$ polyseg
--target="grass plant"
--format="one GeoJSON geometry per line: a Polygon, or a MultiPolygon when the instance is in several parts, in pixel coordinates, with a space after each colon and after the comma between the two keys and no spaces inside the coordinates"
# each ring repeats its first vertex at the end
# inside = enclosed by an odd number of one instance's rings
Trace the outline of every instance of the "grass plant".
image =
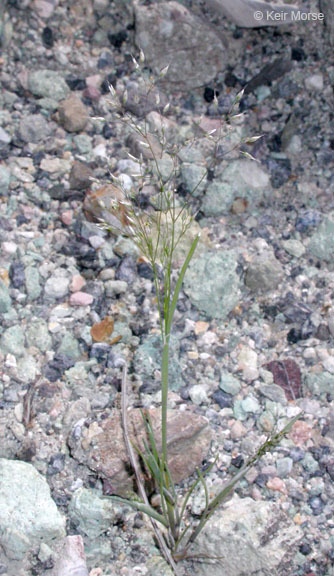
{"type": "MultiPolygon", "coordinates": [[[[193,218],[188,201],[181,203],[176,193],[180,171],[180,157],[183,151],[195,146],[202,137],[205,141],[210,156],[205,173],[190,192],[190,198],[202,182],[209,170],[212,174],[221,159],[224,141],[233,129],[233,124],[240,119],[239,106],[243,93],[238,94],[228,116],[220,119],[218,128],[210,132],[191,138],[180,144],[168,141],[167,116],[170,105],[160,106],[160,96],[156,88],[157,80],[148,72],[143,71],[145,57],[141,51],[138,62],[132,59],[140,81],[145,85],[146,99],[155,99],[156,108],[160,108],[160,129],[153,134],[149,129],[147,119],[139,120],[127,110],[127,90],[120,94],[110,85],[111,101],[114,115],[124,128],[135,134],[142,150],[147,152],[146,159],[142,153],[139,158],[128,154],[140,169],[133,176],[136,182],[136,192],[132,195],[123,190],[124,200],[115,199],[110,209],[118,226],[111,226],[103,220],[99,226],[112,232],[118,231],[131,237],[152,268],[158,312],[162,349],[161,372],[161,450],[158,449],[148,410],[142,412],[146,433],[143,450],[133,446],[129,438],[127,415],[127,370],[125,366],[122,381],[122,422],[126,447],[138,486],[139,500],[130,500],[112,495],[113,500],[126,504],[150,517],[160,550],[175,574],[179,574],[177,562],[192,557],[190,549],[212,515],[230,494],[236,485],[264,454],[273,449],[290,430],[299,415],[289,421],[282,430],[273,432],[228,483],[210,500],[205,477],[215,465],[216,460],[203,472],[197,468],[197,477],[181,500],[168,466],[167,434],[168,428],[167,409],[169,382],[169,363],[170,341],[174,315],[185,275],[199,242],[199,234],[194,237],[181,267],[175,271],[176,251],[192,224],[193,218]],[[197,486],[202,486],[206,505],[197,523],[189,521],[188,504],[197,486]],[[157,195],[154,207],[143,212],[138,204],[138,194],[147,183],[156,187],[157,195]],[[143,471],[149,475],[160,498],[160,505],[158,509],[151,505],[145,487],[143,471]],[[161,161],[169,158],[170,173],[166,175],[161,161]]],[[[229,150],[225,150],[224,154],[245,144],[253,144],[259,137],[243,138],[229,150]]],[[[114,185],[122,189],[122,180],[112,175],[114,185]]],[[[169,71],[167,66],[160,73],[158,80],[164,78],[169,71]]],[[[252,158],[248,151],[242,150],[243,155],[252,158]]]]}

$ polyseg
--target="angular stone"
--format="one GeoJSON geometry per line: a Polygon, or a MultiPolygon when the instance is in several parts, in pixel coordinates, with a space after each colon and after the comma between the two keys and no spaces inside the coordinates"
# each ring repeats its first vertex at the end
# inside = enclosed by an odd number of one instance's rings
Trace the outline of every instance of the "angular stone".
{"type": "MultiPolygon", "coordinates": [[[[162,348],[160,336],[152,335],[145,339],[141,345],[138,348],[135,354],[135,360],[136,370],[138,374],[142,379],[144,383],[144,387],[150,386],[155,389],[160,386],[160,383],[154,380],[154,371],[161,369],[162,348]]],[[[170,360],[169,374],[170,388],[173,390],[178,390],[185,384],[183,379],[179,360],[180,348],[180,344],[178,339],[172,335],[170,341],[170,360]]]]}
{"type": "Polygon", "coordinates": [[[136,5],[135,9],[136,29],[136,44],[145,52],[146,62],[159,72],[165,66],[170,65],[167,74],[164,79],[165,82],[178,88],[187,90],[207,84],[224,68],[225,58],[225,50],[221,41],[210,26],[194,15],[178,2],[172,1],[147,6],[136,5]]]}
{"type": "Polygon", "coordinates": [[[38,114],[33,114],[22,117],[20,124],[19,130],[20,136],[23,141],[27,143],[37,143],[46,138],[50,135],[51,131],[50,125],[47,121],[42,115],[38,114]]]}
{"type": "Polygon", "coordinates": [[[66,131],[71,132],[80,132],[85,128],[88,121],[88,112],[86,107],[78,97],[72,94],[69,98],[60,103],[58,110],[59,123],[63,126],[66,131]]]}
{"type": "MultiPolygon", "coordinates": [[[[70,436],[69,443],[73,457],[77,460],[87,465],[110,483],[112,488],[112,493],[125,496],[131,494],[135,489],[135,482],[128,470],[128,462],[119,412],[115,410],[110,419],[99,422],[92,422],[88,428],[82,428],[82,435],[80,439],[76,433],[70,436]]],[[[183,412],[171,409],[168,413],[168,427],[167,442],[169,458],[168,463],[174,482],[179,483],[192,474],[206,456],[210,447],[212,435],[206,419],[192,412],[183,412]]],[[[145,433],[141,412],[138,408],[128,412],[128,424],[130,440],[143,451],[143,440],[145,433]]],[[[161,436],[160,409],[150,409],[149,411],[158,449],[161,450],[161,436]]]]}
{"type": "MultiPolygon", "coordinates": [[[[235,494],[231,500],[225,504],[223,509],[219,509],[208,522],[194,546],[194,553],[200,553],[221,558],[215,565],[215,576],[238,576],[273,573],[288,574],[291,568],[291,563],[298,549],[299,543],[303,535],[302,529],[294,524],[274,502],[255,501],[250,498],[241,499],[235,494]]],[[[198,576],[207,576],[208,572],[205,564],[196,563],[194,572],[198,576]]]]}
{"type": "Polygon", "coordinates": [[[31,464],[19,461],[0,459],[0,543],[9,559],[21,560],[26,553],[43,541],[48,542],[56,538],[65,537],[65,520],[58,511],[56,505],[50,495],[50,490],[46,481],[31,464]]]}
{"type": "Polygon", "coordinates": [[[54,566],[50,576],[88,576],[89,574],[86,563],[83,539],[80,535],[69,535],[57,545],[55,554],[56,558],[54,566]]]}
{"type": "Polygon", "coordinates": [[[26,337],[28,346],[32,346],[37,347],[40,351],[44,352],[51,349],[52,345],[52,340],[48,330],[47,324],[45,320],[36,318],[33,322],[29,323],[26,332],[26,337]]]}
{"type": "Polygon", "coordinates": [[[10,172],[9,169],[2,165],[0,165],[0,195],[5,195],[8,191],[11,178],[10,172]]]}
{"type": "Polygon", "coordinates": [[[282,280],[284,274],[282,266],[271,251],[267,250],[255,256],[249,265],[246,272],[245,281],[246,286],[253,292],[260,293],[275,289],[282,280]]]}
{"type": "Polygon", "coordinates": [[[25,283],[28,296],[29,300],[35,300],[39,297],[41,293],[40,278],[39,271],[33,266],[27,266],[25,270],[25,283]]]}
{"type": "Polygon", "coordinates": [[[310,373],[305,376],[305,385],[308,390],[315,396],[319,396],[325,394],[329,394],[334,395],[334,375],[327,372],[322,372],[318,373],[310,373]]]}
{"type": "Polygon", "coordinates": [[[79,161],[75,161],[73,165],[71,170],[69,179],[71,190],[85,190],[89,188],[92,183],[93,174],[93,170],[86,164],[79,161]]]}
{"type": "Polygon", "coordinates": [[[252,206],[262,198],[264,193],[271,189],[269,176],[259,164],[251,160],[240,159],[232,162],[229,165],[214,181],[209,184],[202,203],[202,209],[207,216],[216,216],[222,214],[231,208],[236,199],[244,199],[252,206]]]}
{"type": "Polygon", "coordinates": [[[184,290],[194,305],[209,317],[214,318],[225,318],[233,309],[237,304],[239,300],[239,278],[236,272],[237,264],[237,259],[235,254],[231,251],[218,250],[217,252],[205,251],[197,258],[193,259],[186,273],[184,283],[184,290]]]}
{"type": "Polygon", "coordinates": [[[11,308],[11,300],[8,289],[4,282],[0,279],[0,313],[4,313],[8,312],[11,308]]]}
{"type": "Polygon", "coordinates": [[[23,330],[20,325],[14,325],[9,328],[2,334],[0,342],[0,347],[3,352],[12,354],[15,356],[23,356],[25,349],[25,335],[23,330]]]}
{"type": "Polygon", "coordinates": [[[61,75],[57,72],[51,70],[43,69],[29,72],[28,81],[28,89],[36,96],[47,98],[50,98],[56,101],[59,101],[65,98],[69,94],[70,90],[67,84],[61,75]]]}
{"type": "Polygon", "coordinates": [[[328,262],[332,262],[334,257],[334,217],[327,219],[320,225],[318,229],[311,238],[308,247],[308,251],[315,257],[328,262]]]}

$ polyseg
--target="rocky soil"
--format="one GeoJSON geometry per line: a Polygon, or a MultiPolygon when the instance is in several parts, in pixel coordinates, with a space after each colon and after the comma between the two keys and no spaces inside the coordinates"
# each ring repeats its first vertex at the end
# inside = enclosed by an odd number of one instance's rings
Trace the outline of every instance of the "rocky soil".
{"type": "MultiPolygon", "coordinates": [[[[183,565],[186,574],[332,576],[334,559],[333,483],[334,477],[334,267],[334,177],[333,102],[334,68],[329,22],[311,21],[273,28],[241,29],[199,1],[130,3],[120,0],[9,0],[0,9],[0,83],[0,316],[0,575],[59,576],[169,575],[169,569],[159,557],[147,519],[111,502],[105,495],[135,489],[127,470],[119,420],[121,373],[126,362],[129,370],[129,396],[134,422],[140,405],[156,411],[160,403],[159,332],[151,270],[129,238],[101,230],[96,223],[114,196],[109,172],[118,175],[129,192],[135,188],[133,173],[141,145],[117,122],[110,103],[109,83],[121,94],[127,88],[127,106],[139,122],[146,118],[153,132],[160,125],[157,111],[169,100],[168,138],[177,141],[217,125],[217,115],[224,118],[242,88],[246,89],[240,105],[244,115],[224,145],[218,167],[189,195],[206,166],[206,147],[201,144],[183,153],[177,193],[181,203],[187,198],[196,214],[187,242],[201,229],[203,240],[187,274],[175,318],[171,358],[170,425],[169,438],[174,469],[182,494],[197,466],[205,467],[219,454],[207,483],[213,496],[273,430],[303,409],[303,416],[280,446],[247,474],[231,500],[211,519],[194,552],[222,556],[220,563],[190,562],[183,565]],[[143,48],[147,66],[155,72],[170,62],[172,66],[160,87],[160,101],[146,97],[131,58],[143,48]],[[257,161],[244,157],[238,151],[225,155],[239,138],[263,134],[252,147],[244,147],[257,161]]],[[[136,199],[143,209],[154,203],[155,190],[147,186],[136,199]]],[[[196,493],[189,509],[196,519],[205,504],[202,493],[196,493]]],[[[166,157],[160,167],[168,170],[166,157]]]]}

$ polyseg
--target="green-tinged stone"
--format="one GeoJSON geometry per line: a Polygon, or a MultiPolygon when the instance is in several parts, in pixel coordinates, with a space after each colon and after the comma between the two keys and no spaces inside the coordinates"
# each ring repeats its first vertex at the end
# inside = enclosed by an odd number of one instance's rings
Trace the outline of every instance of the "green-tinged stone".
{"type": "Polygon", "coordinates": [[[334,220],[328,218],[320,225],[318,229],[312,237],[308,245],[308,251],[314,256],[320,259],[329,262],[333,262],[334,256],[334,220]]]}
{"type": "Polygon", "coordinates": [[[305,385],[312,394],[314,396],[318,396],[329,393],[329,394],[334,395],[334,374],[330,374],[329,372],[322,372],[316,373],[307,374],[305,378],[305,385]]]}
{"type": "Polygon", "coordinates": [[[29,300],[35,300],[41,295],[40,277],[38,269],[33,266],[27,266],[25,270],[25,280],[26,288],[29,300]]]}
{"type": "Polygon", "coordinates": [[[182,180],[188,192],[195,197],[199,197],[203,192],[207,184],[206,178],[207,170],[204,166],[200,166],[195,164],[190,164],[184,163],[181,168],[181,174],[182,180]]]}
{"type": "Polygon", "coordinates": [[[268,433],[272,431],[275,425],[275,419],[273,415],[270,411],[266,410],[262,412],[257,421],[258,426],[265,432],[268,433]]]}
{"type": "Polygon", "coordinates": [[[48,327],[46,321],[42,319],[37,319],[28,325],[26,332],[26,337],[28,346],[36,347],[42,352],[44,352],[51,349],[52,345],[52,340],[50,335],[48,331],[48,327]]]}
{"type": "Polygon", "coordinates": [[[227,371],[223,371],[221,375],[221,380],[219,386],[223,391],[227,393],[232,395],[236,395],[240,390],[241,389],[241,385],[239,381],[227,371]]]}
{"type": "Polygon", "coordinates": [[[4,282],[0,279],[0,313],[3,314],[9,312],[11,308],[11,300],[8,289],[4,282]]]}
{"type": "MultiPolygon", "coordinates": [[[[136,373],[140,375],[146,384],[149,379],[153,384],[154,378],[154,372],[161,369],[161,364],[162,348],[160,336],[155,335],[147,337],[145,340],[138,348],[135,355],[134,364],[136,367],[136,373]]],[[[182,372],[179,360],[179,341],[175,336],[171,336],[170,343],[170,355],[169,374],[170,390],[177,390],[184,385],[184,381],[182,377],[182,372]]],[[[160,384],[157,382],[157,389],[159,389],[160,384]]]]}
{"type": "Polygon", "coordinates": [[[239,301],[239,278],[236,272],[237,264],[237,255],[232,251],[225,251],[221,250],[215,252],[206,250],[198,257],[193,259],[186,273],[184,283],[184,290],[194,306],[211,318],[219,318],[224,319],[233,309],[239,301]]]}
{"type": "Polygon", "coordinates": [[[28,80],[28,89],[36,96],[52,99],[58,101],[65,99],[70,92],[69,88],[63,77],[57,72],[46,69],[29,72],[28,80]]]}
{"type": "Polygon", "coordinates": [[[30,355],[25,355],[17,361],[17,375],[19,379],[23,382],[27,383],[35,381],[37,374],[38,376],[39,370],[36,361],[34,357],[30,355]]]}
{"type": "Polygon", "coordinates": [[[107,531],[120,514],[120,505],[115,504],[111,499],[103,498],[97,491],[81,488],[74,493],[69,506],[69,516],[82,533],[83,532],[90,540],[97,538],[107,531]]]}
{"type": "Polygon", "coordinates": [[[311,474],[316,472],[319,468],[319,464],[318,463],[308,451],[305,456],[301,461],[303,466],[305,470],[311,474]]]}
{"type": "Polygon", "coordinates": [[[10,353],[16,356],[20,356],[24,355],[25,351],[25,336],[23,328],[19,325],[15,325],[5,330],[1,338],[0,345],[0,349],[5,353],[10,353]]]}
{"type": "Polygon", "coordinates": [[[240,421],[243,421],[247,419],[247,414],[243,408],[242,404],[242,400],[239,400],[239,399],[235,401],[233,405],[233,413],[235,418],[240,421]]]}
{"type": "Polygon", "coordinates": [[[78,342],[69,332],[65,332],[57,352],[67,356],[75,360],[79,358],[81,355],[79,344],[78,342]]]}
{"type": "Polygon", "coordinates": [[[261,408],[259,403],[255,397],[251,395],[247,395],[241,402],[241,405],[244,412],[249,413],[257,413],[261,411],[261,408]]]}
{"type": "Polygon", "coordinates": [[[5,195],[7,194],[11,178],[10,171],[4,165],[0,165],[0,195],[5,195]]]}

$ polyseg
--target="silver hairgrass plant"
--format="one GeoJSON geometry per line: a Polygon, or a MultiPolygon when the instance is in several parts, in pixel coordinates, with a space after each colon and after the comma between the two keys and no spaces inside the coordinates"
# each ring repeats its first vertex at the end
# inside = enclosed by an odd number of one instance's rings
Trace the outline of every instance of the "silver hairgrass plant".
{"type": "MultiPolygon", "coordinates": [[[[229,115],[219,120],[219,128],[188,139],[178,144],[168,139],[167,116],[171,104],[161,105],[157,83],[168,74],[168,65],[156,77],[146,70],[144,53],[140,51],[138,61],[133,57],[134,70],[145,88],[144,94],[160,110],[158,128],[154,134],[150,128],[146,118],[140,120],[132,114],[127,106],[128,94],[126,90],[120,93],[110,86],[110,95],[112,110],[115,118],[125,129],[134,134],[142,152],[138,157],[128,155],[139,167],[137,174],[131,174],[136,183],[136,190],[133,194],[126,191],[120,178],[111,174],[114,185],[121,192],[108,208],[111,218],[101,220],[98,226],[112,233],[120,233],[129,237],[133,240],[152,269],[158,310],[162,349],[161,372],[161,441],[156,438],[148,411],[141,411],[146,434],[142,450],[131,442],[128,429],[127,368],[123,368],[121,409],[124,438],[129,459],[135,475],[138,489],[138,498],[128,499],[117,496],[110,496],[113,500],[127,505],[147,515],[150,519],[161,553],[170,566],[174,574],[179,574],[178,561],[196,557],[190,549],[209,519],[248,471],[265,454],[275,448],[300,416],[299,414],[291,420],[279,431],[275,430],[211,501],[205,477],[217,463],[215,458],[203,473],[199,468],[195,479],[181,500],[169,469],[167,438],[168,425],[167,410],[169,383],[169,362],[170,342],[173,320],[185,274],[200,240],[199,234],[194,238],[180,269],[175,271],[176,251],[190,228],[194,217],[189,202],[180,200],[176,192],[180,171],[181,157],[203,138],[210,157],[205,170],[193,189],[189,191],[191,197],[201,184],[209,170],[213,171],[224,155],[247,144],[255,143],[261,136],[242,138],[235,144],[223,147],[241,116],[239,106],[243,91],[237,95],[229,115]],[[205,506],[197,522],[189,517],[188,505],[195,489],[201,486],[204,490],[205,506]],[[136,196],[147,183],[157,190],[154,206],[143,211],[138,204],[136,196]],[[144,471],[160,498],[158,508],[152,506],[145,488],[144,471]],[[167,175],[162,160],[170,167],[167,175]]],[[[253,158],[248,151],[242,150],[244,157],[253,158]]],[[[218,102],[215,95],[214,103],[218,109],[218,102]]]]}

